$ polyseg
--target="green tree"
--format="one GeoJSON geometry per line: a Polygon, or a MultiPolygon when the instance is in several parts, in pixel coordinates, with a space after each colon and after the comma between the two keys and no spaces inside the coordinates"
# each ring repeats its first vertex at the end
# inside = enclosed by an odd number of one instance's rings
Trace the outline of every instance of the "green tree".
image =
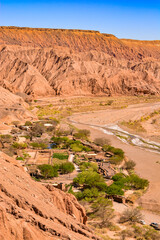
{"type": "Polygon", "coordinates": [[[65,162],[67,163],[62,163],[59,167],[60,170],[62,174],[72,173],[74,170],[75,169],[73,163],[69,162],[65,162]]]}
{"type": "Polygon", "coordinates": [[[57,177],[58,175],[58,168],[57,166],[53,166],[46,164],[42,164],[44,165],[40,165],[39,164],[38,169],[40,169],[42,175],[45,179],[50,178],[57,177]]]}
{"type": "Polygon", "coordinates": [[[124,191],[122,190],[122,186],[119,186],[114,183],[108,187],[106,191],[107,194],[110,195],[124,195],[124,191]]]}
{"type": "Polygon", "coordinates": [[[77,177],[73,179],[73,181],[75,184],[84,185],[88,187],[96,187],[97,183],[102,182],[104,182],[104,180],[102,176],[96,172],[92,170],[88,170],[90,171],[84,171],[81,173],[79,173],[77,177]]]}
{"type": "Polygon", "coordinates": [[[148,187],[149,183],[149,181],[145,179],[141,178],[135,174],[133,174],[131,175],[126,177],[126,179],[125,186],[129,188],[138,190],[141,189],[146,189],[144,188],[148,187]]]}

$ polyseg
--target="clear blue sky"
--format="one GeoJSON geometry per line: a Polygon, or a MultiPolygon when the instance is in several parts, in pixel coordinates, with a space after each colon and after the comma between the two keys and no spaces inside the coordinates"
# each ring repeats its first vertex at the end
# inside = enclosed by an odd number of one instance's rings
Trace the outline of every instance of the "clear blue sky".
{"type": "Polygon", "coordinates": [[[67,1],[59,0],[55,1],[47,0],[23,0],[25,1],[17,0],[2,0],[0,3],[0,26],[40,27],[43,28],[62,28],[75,29],[98,30],[104,33],[110,33],[115,35],[120,38],[145,39],[147,40],[160,39],[160,0],[133,0],[110,0],[106,1],[102,0],[90,0],[86,1],[82,0],[65,0],[67,1]]]}

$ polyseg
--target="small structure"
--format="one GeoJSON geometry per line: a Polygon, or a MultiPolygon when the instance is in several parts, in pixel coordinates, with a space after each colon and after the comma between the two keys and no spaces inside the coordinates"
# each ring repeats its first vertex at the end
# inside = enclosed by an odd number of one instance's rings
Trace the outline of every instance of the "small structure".
{"type": "Polygon", "coordinates": [[[116,172],[113,167],[112,167],[110,163],[102,163],[102,162],[98,164],[98,172],[108,179],[111,179],[116,173],[116,172]]]}
{"type": "Polygon", "coordinates": [[[126,202],[126,200],[124,196],[116,195],[106,195],[106,198],[111,199],[111,200],[116,202],[125,204],[126,202]]]}
{"type": "Polygon", "coordinates": [[[115,153],[110,152],[106,152],[105,155],[106,157],[110,158],[115,155],[113,154],[115,153]]]}

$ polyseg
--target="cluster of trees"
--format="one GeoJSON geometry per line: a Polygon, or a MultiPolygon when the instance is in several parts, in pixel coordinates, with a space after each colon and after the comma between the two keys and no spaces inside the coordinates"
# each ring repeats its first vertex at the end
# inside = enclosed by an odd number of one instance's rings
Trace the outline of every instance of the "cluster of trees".
{"type": "Polygon", "coordinates": [[[52,143],[52,147],[55,148],[70,149],[75,152],[79,152],[83,151],[87,152],[92,150],[90,148],[83,145],[80,141],[76,140],[72,140],[67,137],[57,137],[53,136],[51,139],[52,143]]]}
{"type": "Polygon", "coordinates": [[[114,180],[113,184],[108,187],[106,193],[110,195],[123,195],[125,189],[132,189],[136,190],[145,189],[149,184],[148,180],[141,178],[135,174],[132,174],[128,176],[123,175],[122,173],[118,173],[112,177],[113,182],[114,180]]]}
{"type": "Polygon", "coordinates": [[[104,194],[105,190],[106,192],[107,186],[104,180],[104,179],[101,175],[96,172],[94,168],[90,167],[90,169],[88,169],[80,173],[79,173],[77,177],[73,179],[73,183],[76,185],[83,186],[83,188],[81,192],[76,193],[76,197],[80,200],[84,199],[89,202],[96,198],[103,192],[104,194]]]}
{"type": "Polygon", "coordinates": [[[79,173],[77,177],[73,179],[73,183],[77,185],[82,186],[83,188],[81,192],[76,193],[76,197],[80,200],[84,199],[87,201],[91,201],[99,196],[99,194],[104,193],[108,194],[109,195],[124,195],[124,190],[127,189],[133,189],[137,190],[146,188],[149,185],[148,180],[140,178],[140,177],[134,174],[133,174],[129,176],[125,176],[122,174],[117,174],[112,178],[114,182],[113,183],[112,185],[108,186],[106,184],[103,177],[99,174],[96,172],[96,168],[95,168],[90,165],[89,164],[87,169],[87,164],[82,163],[84,164],[81,165],[85,167],[85,169],[80,173],[79,173]]]}
{"type": "Polygon", "coordinates": [[[41,174],[44,179],[50,179],[48,178],[58,177],[58,172],[60,172],[62,174],[72,173],[74,170],[75,169],[73,163],[68,162],[64,162],[66,163],[58,164],[51,165],[47,164],[39,165],[38,168],[40,170],[41,174]]]}
{"type": "Polygon", "coordinates": [[[48,144],[42,141],[38,141],[40,142],[32,142],[28,144],[26,143],[22,143],[14,142],[12,145],[13,148],[16,149],[25,149],[30,145],[32,148],[37,149],[47,149],[48,148],[48,144]]]}

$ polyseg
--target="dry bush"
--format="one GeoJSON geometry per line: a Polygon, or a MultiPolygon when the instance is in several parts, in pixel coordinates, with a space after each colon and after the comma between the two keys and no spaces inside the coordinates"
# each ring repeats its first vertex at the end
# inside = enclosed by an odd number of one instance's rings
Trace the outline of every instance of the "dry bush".
{"type": "Polygon", "coordinates": [[[130,223],[134,223],[138,222],[142,219],[142,215],[139,209],[135,208],[133,209],[126,209],[122,214],[119,221],[121,223],[129,222],[130,223]]]}
{"type": "Polygon", "coordinates": [[[100,146],[109,145],[110,145],[110,140],[105,138],[96,138],[94,141],[94,143],[100,146]]]}

